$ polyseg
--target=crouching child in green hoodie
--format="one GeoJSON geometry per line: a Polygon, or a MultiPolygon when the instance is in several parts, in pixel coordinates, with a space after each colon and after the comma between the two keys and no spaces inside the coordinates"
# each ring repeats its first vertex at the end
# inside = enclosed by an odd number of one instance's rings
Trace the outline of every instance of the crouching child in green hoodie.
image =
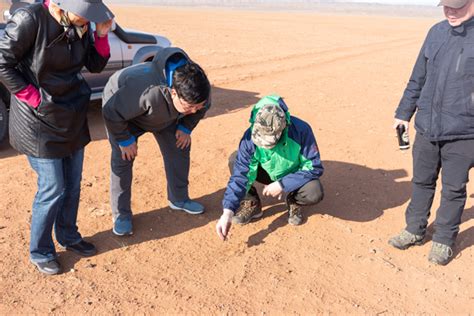
{"type": "Polygon", "coordinates": [[[317,144],[310,125],[299,118],[290,115],[288,108],[282,98],[276,95],[271,95],[263,98],[253,107],[250,120],[251,126],[247,129],[242,138],[237,152],[230,156],[229,165],[232,174],[225,192],[223,202],[223,213],[216,226],[217,233],[221,239],[225,240],[229,232],[232,223],[241,224],[248,224],[252,219],[259,218],[263,215],[260,199],[256,189],[253,185],[256,181],[264,184],[263,195],[279,198],[285,193],[289,216],[288,223],[294,225],[300,225],[304,220],[302,205],[312,205],[321,201],[324,195],[322,186],[319,179],[323,173],[323,169],[317,144]]]}

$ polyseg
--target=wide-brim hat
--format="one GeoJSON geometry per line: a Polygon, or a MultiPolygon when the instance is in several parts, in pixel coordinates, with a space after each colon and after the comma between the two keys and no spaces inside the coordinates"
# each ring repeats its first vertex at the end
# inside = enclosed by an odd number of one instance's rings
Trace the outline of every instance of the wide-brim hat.
{"type": "Polygon", "coordinates": [[[457,9],[461,8],[467,4],[470,0],[441,0],[438,5],[439,6],[445,6],[457,9]]]}
{"type": "Polygon", "coordinates": [[[82,17],[92,22],[96,23],[100,23],[105,22],[114,18],[114,15],[108,7],[100,0],[52,0],[56,5],[62,9],[82,17]]]}

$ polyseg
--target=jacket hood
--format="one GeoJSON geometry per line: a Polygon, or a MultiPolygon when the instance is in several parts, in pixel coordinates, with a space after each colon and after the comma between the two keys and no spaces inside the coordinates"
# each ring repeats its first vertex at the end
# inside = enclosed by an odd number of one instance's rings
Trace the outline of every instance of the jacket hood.
{"type": "Polygon", "coordinates": [[[268,104],[273,104],[279,106],[285,113],[287,125],[287,128],[291,123],[290,114],[288,108],[288,107],[281,96],[274,94],[262,98],[253,106],[249,122],[251,123],[251,127],[252,129],[255,121],[256,114],[260,111],[262,107],[268,104]]]}
{"type": "Polygon", "coordinates": [[[168,47],[160,50],[156,53],[152,61],[152,63],[159,75],[161,80],[167,81],[166,65],[169,60],[178,60],[184,58],[190,60],[188,56],[182,49],[175,47],[168,47]]]}

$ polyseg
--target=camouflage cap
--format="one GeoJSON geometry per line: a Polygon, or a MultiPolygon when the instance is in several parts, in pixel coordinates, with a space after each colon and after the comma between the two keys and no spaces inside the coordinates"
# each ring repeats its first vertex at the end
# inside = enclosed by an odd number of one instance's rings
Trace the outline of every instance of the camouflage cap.
{"type": "Polygon", "coordinates": [[[262,107],[257,113],[255,117],[255,121],[253,126],[251,138],[253,142],[256,146],[265,148],[266,149],[270,149],[274,147],[278,142],[280,138],[282,133],[286,126],[286,118],[285,113],[281,107],[277,105],[273,104],[267,104],[262,107]]]}

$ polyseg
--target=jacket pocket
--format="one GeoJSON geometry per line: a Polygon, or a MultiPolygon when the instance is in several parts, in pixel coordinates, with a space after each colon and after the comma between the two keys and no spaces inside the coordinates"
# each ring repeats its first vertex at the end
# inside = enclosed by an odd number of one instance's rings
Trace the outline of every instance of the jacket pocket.
{"type": "Polygon", "coordinates": [[[464,73],[468,75],[474,75],[474,56],[466,58],[466,61],[464,69],[464,73]]]}
{"type": "MultiPolygon", "coordinates": [[[[464,47],[463,51],[460,55],[461,59],[463,56],[461,55],[464,55],[465,61],[464,59],[464,64],[461,64],[462,69],[462,73],[468,76],[474,76],[474,51],[469,47],[464,47]]],[[[474,45],[474,44],[470,44],[473,45],[474,45]]]]}
{"type": "MultiPolygon", "coordinates": [[[[466,96],[466,100],[465,104],[466,104],[467,115],[470,116],[470,121],[474,120],[474,51],[468,48],[465,50],[469,49],[466,54],[466,57],[463,69],[463,73],[464,75],[462,79],[464,80],[463,84],[464,92],[466,96]]],[[[474,123],[471,125],[474,126],[474,123]]]]}
{"type": "Polygon", "coordinates": [[[427,60],[427,65],[430,66],[436,66],[435,60],[436,62],[436,56],[443,43],[441,42],[433,42],[435,43],[430,43],[425,46],[424,51],[424,55],[427,60]]]}
{"type": "MultiPolygon", "coordinates": [[[[87,109],[87,103],[81,102],[86,105],[82,108],[78,108],[75,102],[57,102],[50,96],[41,89],[42,101],[36,110],[36,114],[38,118],[47,129],[54,132],[63,134],[75,129],[79,126],[81,126],[81,121],[85,120],[87,109]]],[[[73,100],[77,102],[79,100],[73,100]]]]}
{"type": "Polygon", "coordinates": [[[436,56],[443,43],[441,42],[437,42],[433,43],[430,43],[425,46],[424,51],[423,53],[426,60],[426,81],[425,85],[428,87],[424,87],[430,89],[428,85],[433,85],[434,81],[433,79],[436,75],[438,64],[436,56]]]}

